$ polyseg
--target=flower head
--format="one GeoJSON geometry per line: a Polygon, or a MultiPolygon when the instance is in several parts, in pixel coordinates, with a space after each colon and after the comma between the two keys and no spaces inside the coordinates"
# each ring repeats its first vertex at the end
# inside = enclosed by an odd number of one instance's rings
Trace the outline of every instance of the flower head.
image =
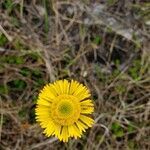
{"type": "Polygon", "coordinates": [[[36,119],[40,124],[41,127],[44,128],[44,133],[48,136],[54,135],[59,139],[62,141],[67,142],[69,137],[75,137],[73,138],[81,137],[83,131],[89,127],[91,127],[94,122],[94,120],[88,116],[93,113],[94,109],[93,105],[92,100],[89,99],[91,95],[88,89],[84,86],[76,81],[73,80],[70,82],[66,80],[59,80],[51,84],[46,85],[40,93],[37,101],[36,114],[36,119]]]}

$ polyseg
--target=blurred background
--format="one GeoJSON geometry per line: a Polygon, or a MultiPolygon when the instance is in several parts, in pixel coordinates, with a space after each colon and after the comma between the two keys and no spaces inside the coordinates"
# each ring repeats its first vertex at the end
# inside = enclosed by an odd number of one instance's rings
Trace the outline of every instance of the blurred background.
{"type": "Polygon", "coordinates": [[[80,0],[76,1],[70,0],[0,0],[0,150],[71,150],[150,150],[150,2],[145,0],[80,0]],[[38,94],[45,84],[60,79],[73,79],[77,80],[87,86],[91,90],[92,96],[95,106],[95,112],[93,116],[95,120],[95,124],[78,140],[72,139],[67,143],[60,142],[53,137],[47,138],[42,134],[42,130],[36,122],[34,111],[38,94]]]}

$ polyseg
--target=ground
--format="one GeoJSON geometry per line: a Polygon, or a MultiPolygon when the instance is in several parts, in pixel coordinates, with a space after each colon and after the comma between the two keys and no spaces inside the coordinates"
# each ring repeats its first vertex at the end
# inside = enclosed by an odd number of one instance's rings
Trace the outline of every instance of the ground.
{"type": "Polygon", "coordinates": [[[57,149],[66,150],[108,150],[112,149],[133,150],[150,150],[150,68],[150,3],[145,0],[103,0],[99,1],[87,0],[72,1],[38,0],[1,0],[0,3],[0,116],[0,149],[5,150],[53,150],[57,149]],[[35,120],[35,108],[38,94],[45,84],[58,79],[74,79],[86,85],[91,91],[95,107],[95,111],[93,117],[96,123],[78,140],[72,139],[67,143],[61,142],[53,137],[48,138],[43,135],[42,130],[35,120]]]}

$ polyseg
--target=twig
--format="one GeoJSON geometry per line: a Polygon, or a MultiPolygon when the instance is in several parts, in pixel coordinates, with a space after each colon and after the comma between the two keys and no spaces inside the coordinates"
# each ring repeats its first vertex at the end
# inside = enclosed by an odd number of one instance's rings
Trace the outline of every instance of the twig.
{"type": "MultiPolygon", "coordinates": [[[[0,142],[1,140],[1,135],[2,131],[3,119],[3,114],[4,113],[0,112],[1,116],[0,123],[0,142]]],[[[0,96],[0,108],[2,108],[2,101],[0,96]]]]}
{"type": "Polygon", "coordinates": [[[32,150],[40,147],[46,145],[50,144],[58,140],[55,138],[50,138],[52,139],[48,139],[47,141],[37,144],[31,146],[30,150],[32,150]]]}
{"type": "Polygon", "coordinates": [[[5,35],[9,42],[11,42],[13,40],[11,36],[7,34],[7,33],[1,25],[0,26],[0,31],[5,35]]]}

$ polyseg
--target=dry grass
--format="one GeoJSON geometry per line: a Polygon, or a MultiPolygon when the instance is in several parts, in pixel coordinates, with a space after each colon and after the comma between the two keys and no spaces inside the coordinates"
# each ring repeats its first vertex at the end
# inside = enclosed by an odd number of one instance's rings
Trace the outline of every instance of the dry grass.
{"type": "Polygon", "coordinates": [[[0,149],[5,150],[30,150],[34,149],[39,150],[61,149],[74,150],[80,149],[89,150],[121,149],[134,150],[150,150],[150,63],[149,24],[150,18],[149,14],[150,4],[148,1],[137,0],[133,1],[125,0],[120,1],[116,0],[110,0],[98,2],[86,0],[78,1],[69,1],[31,0],[1,0],[0,3],[0,116],[0,149]],[[86,132],[81,139],[76,140],[72,139],[67,143],[62,143],[54,138],[46,138],[42,133],[42,131],[34,119],[34,110],[37,96],[39,91],[46,83],[62,78],[75,79],[87,85],[91,90],[95,106],[95,111],[94,116],[95,122],[94,126],[86,132]]]}

